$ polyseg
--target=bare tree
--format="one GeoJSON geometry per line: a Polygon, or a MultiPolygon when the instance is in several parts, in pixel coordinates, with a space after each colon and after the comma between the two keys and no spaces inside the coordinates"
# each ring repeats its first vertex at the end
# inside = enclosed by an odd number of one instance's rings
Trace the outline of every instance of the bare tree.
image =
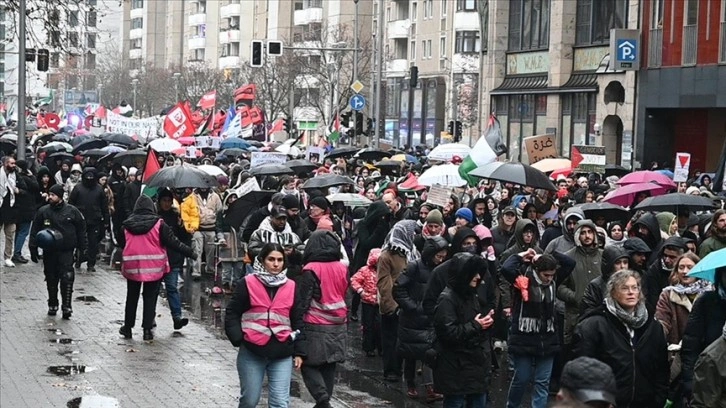
{"type": "Polygon", "coordinates": [[[181,73],[179,88],[181,100],[189,100],[193,107],[196,105],[203,95],[212,90],[217,90],[217,107],[223,107],[231,97],[232,91],[223,71],[204,62],[191,62],[181,68],[175,67],[170,70],[181,73]]]}
{"type": "MultiPolygon", "coordinates": [[[[295,89],[296,79],[302,72],[299,65],[300,59],[291,52],[273,59],[269,60],[266,66],[258,68],[244,64],[240,77],[244,83],[256,84],[257,93],[255,104],[263,109],[268,120],[273,120],[281,115],[290,116],[289,107],[290,97],[295,97],[295,89]]],[[[299,98],[294,102],[299,103],[299,98]]]]}

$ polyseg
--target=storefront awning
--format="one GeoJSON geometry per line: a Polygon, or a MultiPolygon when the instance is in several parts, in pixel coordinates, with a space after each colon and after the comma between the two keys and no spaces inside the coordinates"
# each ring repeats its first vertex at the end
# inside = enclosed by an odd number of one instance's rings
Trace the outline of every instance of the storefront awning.
{"type": "Polygon", "coordinates": [[[573,73],[566,83],[556,92],[560,93],[581,92],[597,92],[598,90],[597,74],[593,73],[573,73]]]}
{"type": "Polygon", "coordinates": [[[518,76],[506,77],[501,85],[490,92],[491,95],[504,95],[513,94],[536,93],[551,93],[551,90],[548,90],[547,86],[548,82],[548,75],[539,75],[537,76],[518,76]]]}

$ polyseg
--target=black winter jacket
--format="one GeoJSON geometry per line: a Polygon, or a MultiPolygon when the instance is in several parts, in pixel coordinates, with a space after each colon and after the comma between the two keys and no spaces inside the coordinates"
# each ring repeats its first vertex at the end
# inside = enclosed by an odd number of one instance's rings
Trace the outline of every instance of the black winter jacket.
{"type": "Polygon", "coordinates": [[[71,251],[76,248],[81,253],[85,252],[87,245],[87,239],[85,231],[85,221],[83,216],[77,208],[64,202],[55,205],[47,204],[40,208],[36,214],[29,237],[29,247],[37,249],[36,236],[38,232],[46,228],[51,228],[59,231],[62,235],[62,242],[56,248],[50,249],[44,249],[44,251],[71,251]]]}
{"type": "Polygon", "coordinates": [[[670,246],[684,248],[684,241],[679,236],[673,236],[664,240],[657,254],[656,260],[650,265],[642,279],[643,290],[649,312],[652,316],[655,311],[656,305],[663,288],[669,285],[668,279],[673,269],[669,268],[663,269],[662,258],[663,252],[665,248],[670,246]]]}
{"type": "Polygon", "coordinates": [[[16,216],[19,223],[28,222],[32,221],[34,219],[37,207],[36,203],[36,199],[39,193],[39,188],[37,179],[35,177],[25,174],[21,174],[19,168],[16,172],[18,183],[18,188],[21,192],[16,195],[15,207],[17,212],[16,216]]]}
{"type": "Polygon", "coordinates": [[[264,219],[271,215],[267,205],[256,210],[246,217],[239,229],[239,238],[241,242],[248,243],[253,233],[257,230],[264,219]]]}
{"type": "MultiPolygon", "coordinates": [[[[181,223],[181,217],[176,209],[173,208],[168,211],[159,210],[158,215],[164,220],[164,224],[168,226],[172,230],[174,235],[183,243],[188,246],[191,246],[192,234],[188,233],[181,223]]],[[[167,255],[169,262],[171,268],[183,268],[185,257],[183,253],[177,251],[170,247],[167,247],[167,255]]]]}
{"type": "MultiPolygon", "coordinates": [[[[160,218],[156,213],[153,202],[148,196],[140,196],[135,205],[131,216],[122,223],[124,230],[134,235],[140,235],[148,233],[154,226],[160,218]]],[[[181,242],[176,236],[171,227],[162,221],[160,228],[160,242],[166,249],[170,248],[181,253],[187,257],[196,258],[197,254],[194,253],[191,247],[181,242]]],[[[125,247],[125,233],[119,235],[120,246],[125,247]]]]}
{"type": "Polygon", "coordinates": [[[141,193],[141,182],[137,181],[125,184],[122,202],[124,203],[122,207],[124,212],[125,218],[128,218],[135,206],[136,200],[140,197],[141,193]]]}
{"type": "Polygon", "coordinates": [[[635,330],[632,340],[625,325],[602,305],[583,318],[576,328],[573,339],[575,355],[595,358],[609,365],[615,377],[618,391],[616,398],[618,408],[663,408],[667,397],[670,371],[666,341],[662,326],[650,316],[644,326],[635,330]]]}
{"type": "Polygon", "coordinates": [[[371,249],[382,247],[386,236],[389,231],[389,226],[387,218],[390,216],[390,210],[383,201],[375,201],[369,206],[365,216],[357,225],[357,234],[358,242],[349,269],[353,274],[359,269],[366,265],[368,256],[371,249]]]}
{"type": "Polygon", "coordinates": [[[71,192],[68,200],[69,204],[76,206],[83,215],[88,225],[99,225],[108,223],[108,204],[106,196],[102,188],[95,180],[95,170],[89,170],[87,167],[84,171],[82,181],[77,184],[71,192]],[[87,174],[93,174],[94,178],[89,184],[86,179],[87,174]]]}
{"type": "Polygon", "coordinates": [[[628,258],[628,253],[622,247],[615,245],[605,247],[602,254],[601,269],[601,275],[590,282],[585,290],[580,307],[580,315],[582,316],[602,305],[604,301],[606,293],[606,284],[613,272],[615,262],[620,259],[624,258],[628,258]]]}
{"type": "Polygon", "coordinates": [[[487,392],[491,368],[491,354],[488,333],[473,319],[479,314],[485,315],[487,312],[481,309],[476,290],[469,285],[472,278],[481,270],[486,268],[486,261],[475,255],[464,253],[453,255],[451,273],[446,289],[440,295],[435,309],[434,320],[438,354],[434,367],[434,386],[437,391],[447,395],[457,395],[487,392]]]}

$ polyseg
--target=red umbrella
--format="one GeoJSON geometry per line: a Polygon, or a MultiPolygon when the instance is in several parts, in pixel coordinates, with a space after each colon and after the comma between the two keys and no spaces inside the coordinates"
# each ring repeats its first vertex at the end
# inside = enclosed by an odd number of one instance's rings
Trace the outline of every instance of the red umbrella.
{"type": "Polygon", "coordinates": [[[556,179],[561,175],[566,177],[571,175],[574,169],[570,168],[566,168],[562,169],[556,170],[551,173],[549,177],[554,180],[558,180],[556,179]]]}
{"type": "Polygon", "coordinates": [[[630,184],[619,188],[608,193],[603,200],[610,203],[620,205],[624,207],[628,207],[633,204],[634,199],[637,194],[643,192],[650,192],[650,196],[664,195],[668,189],[667,188],[655,183],[646,182],[642,183],[630,184]]]}
{"type": "Polygon", "coordinates": [[[639,183],[656,183],[661,186],[674,189],[678,186],[671,179],[662,173],[651,171],[637,171],[626,175],[619,179],[618,184],[622,186],[639,183]]]}

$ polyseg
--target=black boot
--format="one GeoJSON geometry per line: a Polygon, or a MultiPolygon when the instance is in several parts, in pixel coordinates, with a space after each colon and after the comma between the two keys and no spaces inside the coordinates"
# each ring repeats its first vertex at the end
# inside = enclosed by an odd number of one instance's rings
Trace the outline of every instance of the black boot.
{"type": "Polygon", "coordinates": [[[62,318],[66,320],[69,320],[72,315],[72,309],[69,307],[64,307],[66,306],[62,307],[62,318]]]}
{"type": "Polygon", "coordinates": [[[72,314],[72,301],[73,285],[73,281],[61,281],[61,287],[62,307],[63,319],[69,319],[72,314]]]}
{"type": "Polygon", "coordinates": [[[174,321],[174,330],[178,330],[182,328],[188,324],[188,319],[186,318],[175,318],[174,321]]]}
{"type": "Polygon", "coordinates": [[[154,337],[151,329],[144,329],[143,332],[143,340],[150,341],[148,340],[153,340],[154,337]]]}
{"type": "Polygon", "coordinates": [[[58,306],[49,306],[47,314],[49,315],[47,316],[56,316],[58,310],[58,306]]]}
{"type": "Polygon", "coordinates": [[[121,326],[121,327],[119,330],[119,334],[120,334],[126,339],[131,339],[132,337],[132,329],[129,327],[125,326],[121,326]]]}

